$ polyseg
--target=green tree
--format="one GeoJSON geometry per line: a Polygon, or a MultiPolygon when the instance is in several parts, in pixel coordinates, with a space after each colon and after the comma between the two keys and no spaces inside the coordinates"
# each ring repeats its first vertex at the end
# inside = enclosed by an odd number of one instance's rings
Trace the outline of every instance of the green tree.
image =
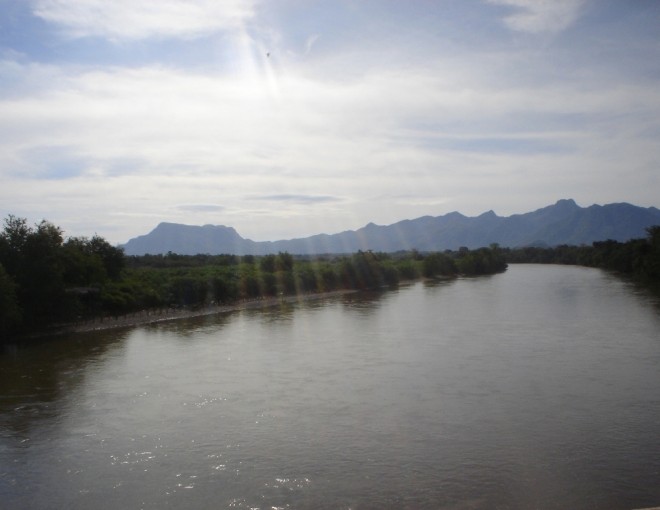
{"type": "Polygon", "coordinates": [[[426,256],[423,261],[423,273],[425,277],[430,278],[438,276],[450,276],[456,274],[457,270],[456,264],[452,258],[446,254],[437,252],[435,252],[426,256]]]}
{"type": "Polygon", "coordinates": [[[217,303],[228,303],[238,299],[239,291],[238,287],[233,279],[227,276],[216,276],[211,281],[211,289],[213,300],[217,303]]]}
{"type": "Polygon", "coordinates": [[[21,269],[18,274],[19,296],[23,309],[25,319],[29,325],[41,326],[53,321],[65,320],[75,313],[74,297],[66,294],[64,278],[64,267],[62,259],[62,250],[63,239],[62,230],[51,223],[42,220],[28,236],[21,253],[21,269]]]}
{"type": "Polygon", "coordinates": [[[16,286],[1,264],[0,265],[0,338],[4,339],[8,338],[8,335],[17,329],[21,322],[21,311],[17,300],[16,291],[16,286]]]}
{"type": "Polygon", "coordinates": [[[265,272],[274,273],[276,269],[276,256],[271,254],[264,256],[260,258],[259,264],[261,271],[265,272]]]}
{"type": "Polygon", "coordinates": [[[103,238],[97,235],[94,235],[89,242],[89,246],[91,253],[92,253],[100,258],[107,274],[110,279],[117,280],[120,278],[121,272],[125,266],[125,258],[123,249],[121,248],[114,247],[103,238]]]}
{"type": "Polygon", "coordinates": [[[0,236],[0,262],[8,273],[14,277],[20,272],[24,249],[30,235],[34,232],[28,225],[26,219],[10,215],[5,220],[4,228],[0,236]]]}
{"type": "Polygon", "coordinates": [[[638,264],[640,276],[657,284],[660,284],[660,225],[656,226],[653,226],[647,229],[648,236],[647,239],[647,247],[639,256],[641,260],[638,264]]]}
{"type": "Polygon", "coordinates": [[[286,252],[279,252],[276,258],[275,263],[275,267],[277,271],[289,272],[293,270],[294,265],[294,261],[293,256],[286,252]]]}
{"type": "MultiPolygon", "coordinates": [[[[103,303],[116,303],[114,299],[103,299],[118,293],[110,289],[100,292],[110,279],[119,280],[125,261],[122,250],[113,247],[98,235],[89,240],[82,238],[70,238],[65,243],[62,229],[45,220],[30,228],[25,219],[9,215],[0,234],[0,263],[3,267],[4,280],[12,282],[13,294],[8,288],[6,281],[2,284],[8,297],[4,298],[7,303],[15,302],[25,329],[38,328],[97,311],[103,303]]],[[[3,316],[11,317],[12,325],[16,322],[17,315],[13,312],[9,313],[2,312],[3,316]]],[[[127,301],[127,297],[122,294],[120,301],[127,301]]]]}
{"type": "Polygon", "coordinates": [[[64,243],[62,251],[62,257],[64,269],[64,278],[67,285],[72,286],[101,286],[108,278],[107,271],[100,256],[93,253],[90,248],[89,241],[85,238],[75,238],[70,238],[64,243]]]}

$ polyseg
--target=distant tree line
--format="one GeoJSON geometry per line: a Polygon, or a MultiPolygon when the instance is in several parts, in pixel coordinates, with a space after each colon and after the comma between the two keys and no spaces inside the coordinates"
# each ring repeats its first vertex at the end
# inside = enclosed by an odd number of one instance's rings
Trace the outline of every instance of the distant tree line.
{"type": "Polygon", "coordinates": [[[154,309],[196,307],[278,296],[325,292],[342,289],[373,289],[396,286],[401,280],[491,274],[505,270],[508,263],[547,263],[580,265],[616,271],[660,289],[660,226],[649,227],[647,238],[632,240],[624,243],[608,240],[585,246],[529,247],[513,249],[493,246],[471,250],[463,247],[456,251],[422,253],[415,250],[395,253],[360,251],[351,255],[299,256],[283,253],[262,256],[204,255],[185,256],[172,253],[161,255],[125,256],[122,249],[114,247],[100,236],[64,238],[62,229],[46,221],[30,227],[26,220],[9,215],[0,234],[0,343],[19,335],[49,328],[55,324],[154,309]]]}
{"type": "Polygon", "coordinates": [[[632,240],[625,242],[610,240],[595,242],[591,245],[577,246],[562,245],[550,248],[546,247],[528,247],[503,250],[508,263],[544,263],[578,265],[590,267],[595,267],[628,275],[655,288],[660,288],[660,226],[654,226],[647,229],[648,234],[646,238],[632,240]]]}
{"type": "Polygon", "coordinates": [[[0,236],[0,338],[4,340],[62,323],[164,308],[196,307],[278,296],[325,292],[343,289],[374,289],[395,286],[402,280],[488,274],[506,270],[505,252],[496,245],[475,250],[464,248],[454,252],[426,253],[411,251],[391,254],[361,251],[351,255],[331,256],[297,256],[281,253],[262,256],[208,255],[185,256],[172,253],[161,255],[128,256],[99,236],[64,238],[62,230],[45,220],[33,227],[24,219],[9,215],[0,236]]]}
{"type": "Polygon", "coordinates": [[[132,256],[126,257],[127,268],[122,281],[116,286],[115,301],[107,304],[109,309],[120,313],[140,307],[177,306],[190,307],[203,306],[210,303],[219,304],[268,297],[326,292],[343,289],[373,289],[396,286],[402,280],[412,280],[420,278],[451,277],[461,274],[470,275],[487,274],[506,270],[504,255],[498,247],[482,249],[440,253],[420,253],[416,251],[389,253],[361,251],[351,255],[295,256],[288,253],[281,253],[262,256],[208,255],[185,256],[176,254],[132,256]]]}

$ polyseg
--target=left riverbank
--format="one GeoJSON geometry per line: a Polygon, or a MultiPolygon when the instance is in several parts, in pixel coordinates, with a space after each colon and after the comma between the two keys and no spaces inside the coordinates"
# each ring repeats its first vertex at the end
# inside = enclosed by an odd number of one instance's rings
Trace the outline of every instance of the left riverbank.
{"type": "Polygon", "coordinates": [[[133,327],[183,319],[226,313],[248,309],[268,308],[285,304],[324,299],[358,292],[350,288],[322,293],[314,293],[246,300],[229,304],[217,305],[211,305],[199,308],[189,309],[185,308],[169,309],[146,310],[130,314],[99,318],[77,322],[58,325],[30,337],[56,335],[71,333],[80,333],[133,327]]]}

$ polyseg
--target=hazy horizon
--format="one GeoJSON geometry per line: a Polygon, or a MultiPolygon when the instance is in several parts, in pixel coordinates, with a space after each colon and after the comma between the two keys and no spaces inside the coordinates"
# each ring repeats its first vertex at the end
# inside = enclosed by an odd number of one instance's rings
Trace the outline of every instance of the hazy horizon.
{"type": "MultiPolygon", "coordinates": [[[[547,204],[540,208],[528,211],[523,211],[509,215],[499,215],[496,211],[488,210],[475,215],[465,215],[460,211],[450,211],[445,214],[439,215],[428,215],[426,216],[439,217],[454,213],[463,214],[463,216],[475,218],[488,213],[493,212],[497,217],[507,218],[511,216],[524,215],[542,209],[556,205],[560,202],[571,202],[581,208],[587,208],[593,206],[604,206],[613,204],[593,204],[585,205],[577,204],[573,199],[567,198],[561,198],[551,204],[547,204]]],[[[129,239],[122,243],[117,244],[123,245],[132,240],[149,234],[156,230],[161,224],[168,224],[181,225],[195,227],[223,227],[232,228],[244,239],[259,242],[264,241],[260,239],[248,239],[231,225],[217,224],[210,223],[202,224],[194,224],[163,221],[155,225],[150,229],[129,239]]],[[[295,238],[269,239],[265,241],[284,241],[293,240],[327,234],[332,235],[348,231],[357,231],[371,224],[375,224],[378,226],[389,226],[400,222],[420,219],[416,217],[414,218],[403,218],[388,224],[379,224],[371,221],[361,225],[335,232],[323,231],[312,233],[308,236],[302,236],[295,238]]],[[[629,204],[635,206],[637,204],[629,204]]]]}
{"type": "Polygon", "coordinates": [[[471,217],[493,209],[500,216],[525,213],[571,197],[581,206],[626,202],[642,207],[659,206],[660,134],[660,3],[581,0],[477,0],[404,3],[395,1],[267,2],[256,0],[194,1],[0,0],[0,214],[26,217],[32,223],[45,218],[64,229],[67,236],[101,235],[114,244],[148,233],[160,222],[233,226],[244,238],[261,241],[297,238],[360,228],[370,222],[383,225],[427,215],[438,216],[457,211],[471,217]]]}

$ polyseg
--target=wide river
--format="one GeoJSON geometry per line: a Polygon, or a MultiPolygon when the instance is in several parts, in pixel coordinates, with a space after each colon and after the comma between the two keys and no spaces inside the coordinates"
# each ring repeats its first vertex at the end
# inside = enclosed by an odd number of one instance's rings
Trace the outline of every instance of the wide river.
{"type": "Polygon", "coordinates": [[[600,270],[562,266],[512,265],[504,274],[432,284],[414,283],[393,291],[354,294],[122,330],[75,335],[0,353],[0,507],[10,509],[271,509],[275,508],[590,509],[630,509],[660,505],[660,303],[643,291],[600,270]]]}

